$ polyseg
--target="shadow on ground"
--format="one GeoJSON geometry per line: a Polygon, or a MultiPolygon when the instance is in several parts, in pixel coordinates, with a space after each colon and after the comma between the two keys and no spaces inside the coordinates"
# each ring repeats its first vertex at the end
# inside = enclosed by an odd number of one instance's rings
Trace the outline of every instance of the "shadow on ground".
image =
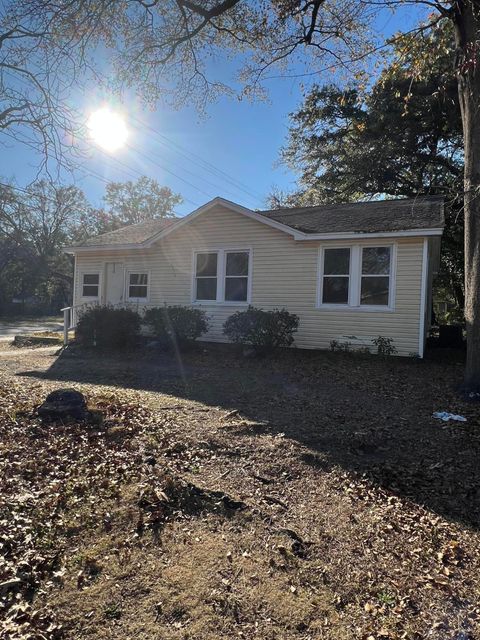
{"type": "MultiPolygon", "coordinates": [[[[434,360],[416,361],[397,358],[382,360],[375,357],[290,350],[270,358],[248,361],[227,345],[209,345],[204,349],[186,354],[180,359],[157,352],[136,352],[117,356],[68,350],[58,357],[48,370],[20,371],[18,375],[57,381],[62,384],[83,383],[158,392],[232,410],[237,409],[241,416],[265,424],[256,429],[257,438],[278,431],[305,446],[298,453],[304,462],[327,473],[334,465],[366,476],[388,490],[419,503],[444,516],[478,528],[480,520],[480,406],[466,402],[456,394],[455,388],[462,376],[461,356],[453,352],[442,361],[434,360]],[[468,423],[444,423],[432,417],[432,411],[446,410],[467,416],[468,423]]],[[[234,432],[241,436],[243,427],[239,426],[234,432]]]]}

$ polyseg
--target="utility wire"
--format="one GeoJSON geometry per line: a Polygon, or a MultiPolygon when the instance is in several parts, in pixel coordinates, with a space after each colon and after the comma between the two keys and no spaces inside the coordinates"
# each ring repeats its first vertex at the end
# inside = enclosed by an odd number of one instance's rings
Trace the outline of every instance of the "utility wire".
{"type": "Polygon", "coordinates": [[[256,201],[263,203],[264,197],[258,192],[254,191],[249,187],[226,172],[198,155],[182,146],[137,117],[131,115],[131,120],[138,123],[141,127],[149,131],[153,134],[165,145],[170,145],[177,153],[206,171],[220,178],[236,188],[236,189],[244,192],[256,201]]]}
{"type": "MultiPolygon", "coordinates": [[[[140,118],[130,115],[129,119],[136,122],[143,128],[153,133],[163,145],[173,147],[173,151],[183,157],[203,171],[204,171],[221,180],[221,188],[225,188],[225,182],[238,191],[245,193],[251,198],[263,206],[264,202],[264,197],[258,192],[253,191],[252,189],[223,170],[172,140],[158,130],[144,122],[140,118]]],[[[197,191],[211,198],[211,195],[206,192],[201,188],[159,163],[150,156],[138,149],[130,145],[129,148],[146,157],[149,161],[158,166],[164,171],[168,173],[197,191]]],[[[183,171],[188,173],[194,177],[200,178],[203,182],[207,182],[204,178],[182,167],[183,171]]],[[[28,85],[24,78],[18,78],[8,71],[7,73],[24,84],[28,85]]],[[[196,206],[200,206],[199,204],[185,198],[183,199],[192,203],[196,206]]],[[[219,187],[211,182],[209,184],[215,188],[219,187]]]]}

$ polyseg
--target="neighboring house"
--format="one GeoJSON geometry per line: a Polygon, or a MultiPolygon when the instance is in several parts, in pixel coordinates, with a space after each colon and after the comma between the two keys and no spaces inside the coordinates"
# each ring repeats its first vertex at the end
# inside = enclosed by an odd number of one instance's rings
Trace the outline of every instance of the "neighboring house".
{"type": "Polygon", "coordinates": [[[251,304],[264,309],[284,308],[298,315],[300,320],[294,344],[300,348],[328,349],[332,340],[368,345],[377,336],[392,338],[400,355],[423,354],[431,307],[432,278],[438,266],[440,241],[444,226],[443,201],[440,197],[421,197],[414,199],[393,200],[262,211],[254,211],[222,198],[216,198],[183,218],[151,221],[130,226],[89,239],[81,246],[68,247],[66,251],[75,255],[74,308],[93,303],[147,306],[176,305],[200,306],[208,313],[211,327],[204,340],[223,341],[222,325],[232,313],[251,304]]]}

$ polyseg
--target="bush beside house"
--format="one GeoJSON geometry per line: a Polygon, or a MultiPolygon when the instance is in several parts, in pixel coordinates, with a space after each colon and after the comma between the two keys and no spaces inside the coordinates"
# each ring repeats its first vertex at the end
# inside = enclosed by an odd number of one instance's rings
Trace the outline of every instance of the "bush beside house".
{"type": "Polygon", "coordinates": [[[196,340],[208,331],[208,324],[206,312],[204,310],[182,306],[167,306],[148,309],[145,313],[144,322],[151,330],[162,346],[166,348],[175,347],[184,348],[191,345],[196,340]]]}
{"type": "Polygon", "coordinates": [[[76,338],[81,345],[88,346],[96,346],[102,348],[120,349],[132,346],[138,339],[141,323],[141,317],[137,312],[126,308],[115,308],[107,306],[96,306],[88,309],[81,315],[76,327],[76,338]]]}
{"type": "MultiPolygon", "coordinates": [[[[146,325],[163,348],[186,348],[207,332],[209,327],[206,312],[201,309],[182,306],[169,306],[147,309],[142,318],[138,312],[128,308],[116,308],[108,306],[96,306],[88,309],[81,315],[76,328],[76,338],[82,346],[96,346],[102,348],[119,349],[132,346],[138,341],[142,324],[146,325]]],[[[235,312],[224,324],[223,333],[231,342],[251,347],[259,354],[267,354],[278,348],[291,346],[294,340],[294,334],[298,330],[299,318],[285,309],[268,311],[249,306],[247,310],[235,312]]]]}
{"type": "Polygon", "coordinates": [[[232,342],[253,347],[257,353],[262,354],[269,353],[278,348],[291,346],[294,340],[294,334],[298,329],[299,319],[297,315],[291,313],[284,309],[280,310],[265,311],[250,305],[247,310],[237,312],[230,316],[224,324],[223,332],[232,342]]]}

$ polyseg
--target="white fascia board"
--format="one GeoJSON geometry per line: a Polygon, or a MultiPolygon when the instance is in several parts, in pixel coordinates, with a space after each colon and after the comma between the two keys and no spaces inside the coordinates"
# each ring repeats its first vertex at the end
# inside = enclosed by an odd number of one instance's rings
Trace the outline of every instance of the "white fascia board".
{"type": "Polygon", "coordinates": [[[295,240],[301,241],[322,240],[344,240],[357,239],[380,238],[418,237],[429,236],[441,236],[443,233],[443,228],[432,228],[428,229],[415,229],[403,231],[377,232],[370,232],[372,233],[362,232],[357,233],[355,232],[327,233],[323,234],[296,232],[294,236],[295,240]]]}
{"type": "MultiPolygon", "coordinates": [[[[301,232],[271,220],[250,210],[241,211],[246,216],[291,235],[297,241],[340,240],[375,239],[380,238],[420,237],[431,236],[442,236],[443,228],[420,229],[392,232],[359,233],[351,232],[318,234],[301,232]]],[[[129,244],[95,245],[73,246],[63,248],[63,252],[74,255],[80,253],[91,252],[96,253],[116,251],[139,250],[151,247],[155,242],[192,220],[190,214],[143,243],[129,244]]],[[[199,215],[205,211],[196,210],[194,214],[199,215]]]]}
{"type": "Polygon", "coordinates": [[[111,252],[114,251],[121,251],[130,250],[145,249],[145,244],[132,243],[130,244],[122,244],[100,245],[91,245],[71,246],[63,247],[62,250],[65,253],[75,255],[81,253],[85,253],[89,252],[96,253],[101,253],[105,251],[111,252]]]}

